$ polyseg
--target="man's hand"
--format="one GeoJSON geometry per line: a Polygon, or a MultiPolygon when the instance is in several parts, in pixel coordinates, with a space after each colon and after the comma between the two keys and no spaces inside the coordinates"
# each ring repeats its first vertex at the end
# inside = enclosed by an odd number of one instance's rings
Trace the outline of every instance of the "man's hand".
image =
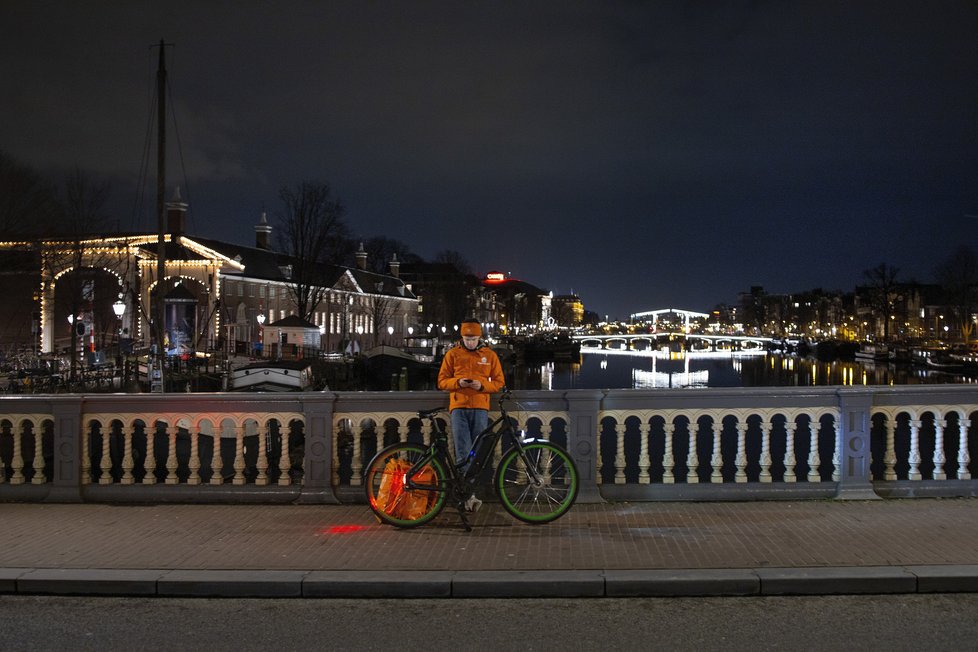
{"type": "Polygon", "coordinates": [[[476,379],[461,379],[458,384],[461,389],[467,387],[475,389],[476,391],[480,391],[482,388],[482,384],[480,380],[476,379]]]}

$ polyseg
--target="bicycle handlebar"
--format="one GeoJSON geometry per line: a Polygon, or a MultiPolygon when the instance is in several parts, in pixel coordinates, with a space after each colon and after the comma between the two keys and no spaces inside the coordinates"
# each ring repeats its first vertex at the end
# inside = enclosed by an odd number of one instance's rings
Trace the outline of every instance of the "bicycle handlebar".
{"type": "MultiPolygon", "coordinates": [[[[439,413],[447,411],[447,408],[443,407],[438,407],[425,410],[418,411],[418,417],[424,419],[430,419],[439,413]]],[[[511,392],[508,388],[504,386],[499,393],[500,394],[499,399],[500,405],[504,401],[511,400],[511,392]]],[[[505,409],[501,405],[501,409],[505,409]]]]}

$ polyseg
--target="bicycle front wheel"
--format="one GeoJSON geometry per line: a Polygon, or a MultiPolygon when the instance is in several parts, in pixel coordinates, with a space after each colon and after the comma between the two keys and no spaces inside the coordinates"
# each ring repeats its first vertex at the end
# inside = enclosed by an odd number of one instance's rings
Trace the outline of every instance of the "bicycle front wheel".
{"type": "Polygon", "coordinates": [[[405,528],[419,526],[431,520],[443,509],[446,499],[446,473],[441,463],[432,457],[414,476],[412,481],[419,485],[433,487],[429,489],[408,489],[405,485],[407,473],[416,463],[428,454],[427,448],[407,443],[399,443],[388,447],[379,452],[368,465],[364,477],[364,484],[369,505],[380,520],[388,524],[405,528]]]}
{"type": "Polygon", "coordinates": [[[577,469],[568,453],[558,446],[549,442],[540,441],[523,445],[523,455],[515,448],[511,449],[500,462],[496,478],[496,488],[503,508],[516,518],[528,523],[535,524],[550,522],[565,514],[575,501],[579,486],[577,469]]]}

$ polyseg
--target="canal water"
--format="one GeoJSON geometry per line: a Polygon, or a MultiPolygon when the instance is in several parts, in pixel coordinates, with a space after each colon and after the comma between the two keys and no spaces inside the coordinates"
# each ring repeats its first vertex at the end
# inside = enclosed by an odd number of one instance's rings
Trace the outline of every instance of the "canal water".
{"type": "Polygon", "coordinates": [[[584,349],[580,363],[547,363],[517,366],[508,372],[507,383],[512,389],[643,389],[666,388],[749,387],[901,385],[977,383],[978,379],[957,374],[950,374],[910,365],[840,361],[826,362],[810,358],[768,353],[697,352],[689,353],[601,351],[590,352],[584,349]]]}

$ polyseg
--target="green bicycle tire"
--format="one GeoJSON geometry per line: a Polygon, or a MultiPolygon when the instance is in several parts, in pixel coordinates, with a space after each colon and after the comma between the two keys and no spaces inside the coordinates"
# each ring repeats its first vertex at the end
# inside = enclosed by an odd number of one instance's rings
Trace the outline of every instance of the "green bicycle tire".
{"type": "MultiPolygon", "coordinates": [[[[398,460],[410,467],[427,453],[427,447],[406,443],[398,443],[381,450],[369,463],[364,474],[364,486],[369,506],[378,518],[383,522],[396,527],[407,528],[416,527],[428,522],[437,516],[446,504],[446,493],[445,489],[429,490],[397,491],[397,498],[390,496],[393,478],[390,471],[389,463],[398,460]],[[427,499],[423,507],[410,507],[411,515],[403,513],[407,501],[411,501],[413,506],[423,499],[427,499]]],[[[439,487],[445,487],[447,474],[438,459],[431,459],[427,466],[431,469],[435,477],[434,484],[439,487]]]]}
{"type": "Polygon", "coordinates": [[[533,524],[540,524],[550,522],[565,514],[575,502],[579,487],[579,477],[575,464],[567,452],[555,444],[542,441],[523,445],[525,454],[544,482],[537,484],[533,482],[517,450],[512,448],[500,462],[496,476],[496,489],[503,508],[518,520],[533,524]]]}

